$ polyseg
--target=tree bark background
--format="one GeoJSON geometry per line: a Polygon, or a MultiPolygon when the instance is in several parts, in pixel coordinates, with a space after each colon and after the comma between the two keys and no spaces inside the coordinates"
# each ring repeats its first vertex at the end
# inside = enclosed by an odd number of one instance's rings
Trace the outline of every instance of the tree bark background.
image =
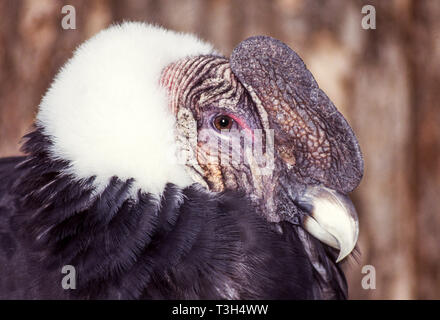
{"type": "Polygon", "coordinates": [[[110,24],[127,20],[145,21],[176,30],[194,33],[211,42],[226,55],[242,40],[251,35],[266,34],[282,40],[300,54],[320,85],[349,121],[359,139],[365,159],[365,176],[360,186],[352,196],[358,209],[360,218],[360,248],[362,254],[358,262],[352,261],[347,268],[351,298],[397,299],[428,298],[440,298],[440,143],[440,1],[434,0],[345,1],[339,0],[318,1],[290,0],[138,0],[72,0],[68,1],[48,0],[0,0],[0,156],[18,155],[20,138],[29,130],[41,98],[57,71],[70,56],[76,46],[110,24]],[[361,29],[362,7],[368,3],[376,8],[377,19],[376,30],[361,29]],[[64,30],[61,26],[62,15],[61,8],[68,3],[76,8],[76,30],[64,30]],[[375,266],[377,279],[375,290],[364,290],[361,285],[363,265],[375,266]]]}

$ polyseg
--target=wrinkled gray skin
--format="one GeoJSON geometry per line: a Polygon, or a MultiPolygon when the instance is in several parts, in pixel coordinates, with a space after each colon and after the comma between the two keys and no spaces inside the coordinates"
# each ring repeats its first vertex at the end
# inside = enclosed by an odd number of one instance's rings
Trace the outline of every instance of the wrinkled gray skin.
{"type": "Polygon", "coordinates": [[[252,195],[269,221],[276,222],[292,216],[297,209],[294,203],[308,185],[321,185],[345,194],[353,190],[360,182],[363,172],[363,160],[355,135],[346,121],[318,85],[297,54],[283,43],[270,37],[259,36],[246,39],[234,49],[230,59],[216,56],[203,56],[186,59],[169,66],[163,73],[162,84],[169,89],[171,106],[177,117],[178,132],[177,137],[182,149],[189,153],[187,165],[196,180],[207,185],[210,190],[238,189],[252,195]],[[262,143],[262,153],[249,155],[245,150],[252,138],[247,130],[262,130],[262,138],[256,137],[254,141],[262,143]],[[218,115],[226,115],[239,120],[234,122],[229,132],[220,131],[212,125],[218,115]],[[217,145],[226,140],[231,144],[241,141],[241,149],[233,148],[226,151],[217,145]],[[232,160],[234,153],[240,153],[242,161],[225,163],[222,156],[232,160]],[[264,161],[273,157],[274,169],[262,173],[259,169],[271,167],[264,161]]]}
{"type": "MultiPolygon", "coordinates": [[[[177,118],[177,139],[187,158],[187,167],[194,179],[213,191],[241,190],[250,196],[257,211],[272,223],[288,221],[299,226],[312,209],[310,203],[302,201],[307,189],[313,188],[334,191],[344,202],[348,199],[345,195],[357,187],[363,175],[363,160],[357,140],[349,125],[330,100],[319,87],[299,56],[284,43],[270,37],[258,36],[243,41],[234,49],[230,59],[218,56],[198,56],[178,61],[164,70],[161,82],[169,91],[170,105],[177,118]],[[226,131],[215,128],[215,119],[224,114],[234,120],[226,131]],[[247,142],[259,140],[262,146],[261,153],[250,153],[247,142]],[[219,149],[218,145],[226,141],[232,144],[238,141],[241,148],[219,149]],[[261,168],[265,168],[268,159],[273,159],[273,166],[262,174],[261,168]],[[261,139],[253,138],[251,132],[257,129],[263,132],[261,139]],[[237,163],[230,161],[224,164],[222,156],[229,160],[238,155],[241,160],[237,163]]],[[[322,248],[315,245],[309,234],[299,228],[298,232],[314,266],[320,272],[323,279],[328,278],[328,272],[336,272],[333,267],[322,267],[322,248]]]]}

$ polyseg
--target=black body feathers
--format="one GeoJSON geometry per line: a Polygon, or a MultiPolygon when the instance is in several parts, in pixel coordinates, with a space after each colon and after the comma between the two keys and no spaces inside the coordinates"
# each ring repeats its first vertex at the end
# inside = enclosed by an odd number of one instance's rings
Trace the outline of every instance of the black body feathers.
{"type": "Polygon", "coordinates": [[[181,189],[169,183],[160,198],[131,189],[133,180],[121,181],[115,176],[104,190],[98,192],[92,187],[93,177],[80,182],[62,173],[69,163],[49,159],[46,148],[50,142],[38,129],[28,136],[24,149],[28,157],[0,159],[0,295],[2,299],[24,298],[29,299],[134,299],[138,298],[157,299],[302,299],[317,298],[313,283],[315,279],[312,266],[297,235],[296,227],[287,223],[279,225],[277,230],[257,215],[244,197],[236,193],[213,194],[196,185],[181,189]],[[60,272],[66,264],[76,268],[77,281],[75,290],[63,290],[61,282],[64,275],[60,272]]]}

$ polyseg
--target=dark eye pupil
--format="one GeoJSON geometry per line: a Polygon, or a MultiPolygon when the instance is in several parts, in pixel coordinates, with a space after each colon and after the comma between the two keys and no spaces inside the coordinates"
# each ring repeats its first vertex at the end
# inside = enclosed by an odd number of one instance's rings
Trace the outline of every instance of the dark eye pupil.
{"type": "Polygon", "coordinates": [[[221,127],[225,128],[228,127],[229,123],[229,119],[225,117],[223,117],[221,118],[219,123],[221,127]]]}
{"type": "Polygon", "coordinates": [[[214,119],[214,126],[215,126],[217,130],[229,129],[232,127],[233,121],[229,116],[224,115],[220,115],[214,119]]]}

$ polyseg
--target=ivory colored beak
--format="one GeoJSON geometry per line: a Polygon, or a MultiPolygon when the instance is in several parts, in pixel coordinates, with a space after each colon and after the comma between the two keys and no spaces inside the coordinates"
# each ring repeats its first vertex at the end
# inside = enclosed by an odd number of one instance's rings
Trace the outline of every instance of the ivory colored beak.
{"type": "Polygon", "coordinates": [[[308,215],[303,219],[303,227],[312,235],[324,243],[340,251],[336,262],[339,262],[349,255],[354,248],[358,239],[359,227],[357,214],[353,204],[348,196],[341,194],[334,190],[321,186],[308,186],[302,198],[298,200],[299,204],[308,211],[308,215]]]}

